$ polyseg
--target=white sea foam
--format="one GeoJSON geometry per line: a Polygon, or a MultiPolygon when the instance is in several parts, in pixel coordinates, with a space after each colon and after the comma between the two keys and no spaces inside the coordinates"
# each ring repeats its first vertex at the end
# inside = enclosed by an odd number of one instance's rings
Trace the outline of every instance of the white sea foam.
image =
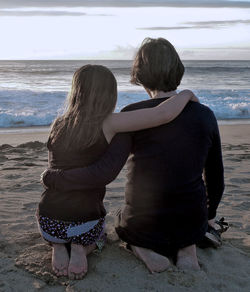
{"type": "Polygon", "coordinates": [[[62,110],[66,94],[67,93],[61,92],[36,92],[28,90],[4,90],[0,92],[0,127],[8,128],[9,127],[18,127],[35,126],[50,125],[55,118],[62,110]]]}
{"type": "MultiPolygon", "coordinates": [[[[66,95],[66,92],[37,92],[26,90],[24,91],[6,90],[4,91],[0,91],[0,127],[4,128],[15,127],[42,126],[50,125],[55,118],[62,112],[66,95]]],[[[208,106],[212,109],[219,120],[224,119],[250,119],[250,93],[244,90],[240,91],[222,91],[199,90],[201,91],[194,91],[199,98],[201,102],[208,106]]],[[[148,98],[147,94],[142,92],[119,92],[116,111],[120,111],[125,106],[131,103],[137,102],[148,98]]]]}

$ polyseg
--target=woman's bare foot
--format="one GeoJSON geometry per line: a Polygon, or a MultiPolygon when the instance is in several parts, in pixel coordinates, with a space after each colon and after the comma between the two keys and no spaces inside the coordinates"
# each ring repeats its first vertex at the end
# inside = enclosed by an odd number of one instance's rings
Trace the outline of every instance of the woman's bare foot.
{"type": "Polygon", "coordinates": [[[73,280],[74,279],[78,280],[83,278],[84,276],[87,272],[88,268],[87,255],[93,251],[97,245],[93,244],[85,247],[85,246],[78,244],[71,244],[71,253],[70,260],[68,268],[68,277],[73,280]]]}
{"type": "Polygon", "coordinates": [[[52,269],[57,276],[67,276],[68,272],[69,258],[68,252],[64,244],[57,244],[53,243],[52,246],[52,269]]]}
{"type": "Polygon", "coordinates": [[[197,257],[196,252],[196,246],[194,245],[192,245],[185,248],[179,250],[177,254],[177,259],[176,266],[181,269],[185,270],[189,269],[196,270],[200,270],[200,268],[197,257]]]}
{"type": "Polygon", "coordinates": [[[144,248],[130,245],[133,252],[136,256],[137,257],[143,261],[151,273],[157,272],[161,272],[165,270],[169,267],[170,264],[169,259],[151,250],[144,248]]]}

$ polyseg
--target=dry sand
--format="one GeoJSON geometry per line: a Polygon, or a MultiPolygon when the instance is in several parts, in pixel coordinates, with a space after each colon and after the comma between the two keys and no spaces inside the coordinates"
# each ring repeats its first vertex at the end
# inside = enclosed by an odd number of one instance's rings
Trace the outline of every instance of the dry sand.
{"type": "Polygon", "coordinates": [[[222,248],[216,249],[198,249],[198,256],[202,269],[198,272],[186,272],[179,270],[174,266],[168,271],[158,274],[151,275],[140,261],[125,250],[115,234],[113,226],[115,210],[122,204],[126,170],[125,166],[116,180],[108,186],[105,204],[108,212],[107,221],[108,242],[101,254],[93,254],[89,256],[89,272],[83,280],[77,281],[71,281],[66,278],[57,278],[52,274],[50,264],[51,251],[49,246],[43,241],[38,233],[34,214],[43,189],[39,182],[40,173],[47,167],[47,152],[44,144],[47,134],[46,130],[39,133],[24,133],[20,135],[16,133],[0,134],[0,179],[1,183],[0,188],[0,291],[6,292],[11,291],[68,291],[167,291],[250,291],[250,182],[250,125],[229,125],[220,127],[222,139],[226,187],[224,196],[218,211],[218,217],[225,216],[232,226],[223,236],[224,240],[222,248]]]}

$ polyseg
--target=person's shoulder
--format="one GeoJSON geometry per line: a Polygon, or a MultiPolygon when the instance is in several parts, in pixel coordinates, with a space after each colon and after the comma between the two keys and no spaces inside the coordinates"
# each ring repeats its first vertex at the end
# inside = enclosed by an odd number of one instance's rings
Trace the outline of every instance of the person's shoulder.
{"type": "Polygon", "coordinates": [[[218,127],[216,117],[213,111],[207,106],[201,103],[194,102],[190,101],[188,105],[189,111],[187,108],[188,113],[187,114],[189,118],[192,117],[192,119],[199,120],[200,125],[202,126],[202,125],[206,128],[211,130],[212,131],[218,127]]]}
{"type": "Polygon", "coordinates": [[[209,116],[214,117],[214,112],[207,106],[201,103],[190,101],[189,103],[190,109],[201,113],[204,115],[205,114],[209,116]]]}
{"type": "Polygon", "coordinates": [[[148,100],[144,100],[139,102],[133,103],[128,105],[121,109],[122,113],[124,111],[131,111],[139,109],[153,107],[157,105],[158,105],[159,102],[155,99],[156,100],[152,99],[146,99],[148,100]]]}

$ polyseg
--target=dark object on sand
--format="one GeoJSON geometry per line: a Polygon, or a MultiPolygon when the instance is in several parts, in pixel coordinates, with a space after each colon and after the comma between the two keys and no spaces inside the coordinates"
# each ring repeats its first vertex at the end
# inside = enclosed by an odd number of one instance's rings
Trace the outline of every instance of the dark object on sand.
{"type": "Polygon", "coordinates": [[[224,221],[224,217],[222,217],[218,222],[216,219],[215,223],[220,227],[216,229],[210,226],[209,225],[206,233],[202,241],[201,241],[196,245],[199,246],[200,248],[215,247],[220,247],[222,244],[221,234],[229,229],[229,225],[228,223],[224,221]]]}

